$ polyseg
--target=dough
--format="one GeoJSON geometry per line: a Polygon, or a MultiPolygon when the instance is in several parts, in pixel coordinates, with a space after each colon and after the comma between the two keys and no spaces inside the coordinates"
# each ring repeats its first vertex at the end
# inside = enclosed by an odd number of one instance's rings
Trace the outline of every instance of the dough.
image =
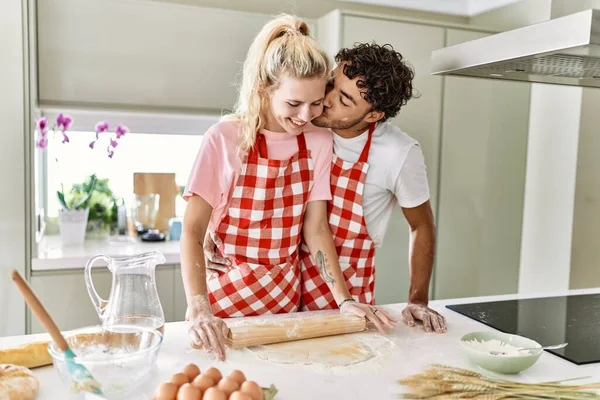
{"type": "Polygon", "coordinates": [[[253,347],[249,349],[256,353],[259,358],[276,363],[295,364],[319,364],[330,367],[351,365],[365,361],[371,358],[375,355],[374,351],[355,336],[353,335],[340,335],[320,338],[302,340],[269,345],[253,347]]]}
{"type": "Polygon", "coordinates": [[[36,398],[39,388],[39,382],[33,373],[28,369],[24,367],[10,364],[0,364],[0,399],[5,400],[33,400],[36,398]]]}

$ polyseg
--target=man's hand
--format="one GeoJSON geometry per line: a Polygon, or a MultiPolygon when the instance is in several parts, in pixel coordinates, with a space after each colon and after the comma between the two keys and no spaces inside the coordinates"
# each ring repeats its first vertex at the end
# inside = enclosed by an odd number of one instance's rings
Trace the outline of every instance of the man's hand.
{"type": "Polygon", "coordinates": [[[217,246],[210,232],[206,235],[203,247],[205,257],[206,269],[216,272],[228,272],[229,268],[231,264],[229,260],[217,254],[217,246]]]}
{"type": "Polygon", "coordinates": [[[423,304],[415,303],[409,303],[402,312],[403,321],[410,327],[415,327],[415,320],[418,320],[422,322],[425,330],[427,332],[445,333],[447,331],[445,318],[435,311],[423,304]]]}

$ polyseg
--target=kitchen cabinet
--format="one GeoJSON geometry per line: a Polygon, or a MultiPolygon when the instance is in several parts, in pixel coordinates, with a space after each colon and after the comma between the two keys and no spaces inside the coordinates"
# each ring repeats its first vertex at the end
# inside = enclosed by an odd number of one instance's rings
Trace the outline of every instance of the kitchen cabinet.
{"type": "Polygon", "coordinates": [[[184,321],[187,308],[187,302],[181,274],[181,265],[176,265],[174,272],[174,306],[173,321],[184,321]]]}
{"type": "Polygon", "coordinates": [[[251,41],[271,15],[209,8],[159,1],[53,0],[38,0],[37,5],[37,20],[39,99],[42,105],[74,105],[87,107],[108,105],[112,108],[187,109],[194,111],[230,109],[237,98],[234,84],[251,41]]]}
{"type": "MultiPolygon", "coordinates": [[[[35,274],[31,278],[31,286],[61,330],[69,330],[86,326],[101,324],[100,320],[89,297],[85,283],[83,270],[69,270],[53,271],[35,274]]],[[[167,322],[173,321],[173,312],[174,308],[173,291],[174,285],[173,281],[174,267],[170,266],[159,266],[156,271],[156,279],[159,296],[167,322]]],[[[101,297],[108,299],[112,281],[112,275],[107,269],[93,268],[92,274],[95,288],[101,297]]],[[[44,332],[36,317],[29,313],[30,323],[30,333],[39,333],[44,332]]]]}
{"type": "MultiPolygon", "coordinates": [[[[435,280],[435,299],[513,293],[517,292],[519,271],[529,117],[530,84],[521,82],[497,81],[457,77],[445,77],[443,100],[443,120],[441,136],[441,152],[439,185],[438,240],[435,280]]],[[[459,29],[447,29],[447,46],[479,38],[485,34],[459,29]]]]}
{"type": "MultiPolygon", "coordinates": [[[[388,43],[397,51],[403,55],[408,64],[414,68],[415,76],[413,83],[414,93],[420,96],[409,101],[400,111],[399,115],[390,122],[399,126],[408,134],[418,140],[422,147],[427,164],[432,204],[435,210],[437,191],[440,128],[442,117],[442,77],[430,75],[430,57],[433,50],[444,46],[445,27],[397,21],[336,11],[319,20],[319,40],[325,45],[328,52],[333,56],[340,47],[350,47],[357,42],[375,42],[381,45],[388,43]]],[[[409,280],[408,252],[409,240],[408,227],[399,207],[391,219],[386,237],[382,246],[377,249],[376,262],[377,269],[376,288],[376,300],[379,304],[403,301],[407,299],[409,280]]]]}

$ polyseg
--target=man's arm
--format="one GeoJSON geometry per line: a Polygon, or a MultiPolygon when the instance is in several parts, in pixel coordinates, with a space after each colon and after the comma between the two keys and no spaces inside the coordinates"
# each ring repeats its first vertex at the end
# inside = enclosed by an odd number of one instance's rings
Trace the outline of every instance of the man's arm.
{"type": "Polygon", "coordinates": [[[429,301],[429,289],[433,268],[435,249],[435,227],[432,209],[429,200],[421,205],[413,208],[402,208],[402,210],[410,229],[409,259],[410,269],[410,283],[408,301],[411,303],[418,303],[427,305],[429,301]]]}
{"type": "Polygon", "coordinates": [[[408,304],[402,314],[405,322],[409,325],[414,327],[415,319],[421,320],[427,332],[434,330],[440,334],[446,331],[445,319],[436,312],[428,307],[429,297],[429,290],[433,267],[435,251],[435,224],[430,202],[426,202],[414,208],[401,208],[408,223],[410,230],[409,261],[410,267],[410,282],[408,300],[408,304]]]}

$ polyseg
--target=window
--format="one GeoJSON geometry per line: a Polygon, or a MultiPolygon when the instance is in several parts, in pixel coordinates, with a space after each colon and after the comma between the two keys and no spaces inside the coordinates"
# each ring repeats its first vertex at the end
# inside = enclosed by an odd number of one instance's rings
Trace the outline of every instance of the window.
{"type": "MultiPolygon", "coordinates": [[[[202,135],[143,134],[139,133],[130,133],[121,138],[112,159],[107,156],[106,147],[109,139],[100,140],[92,151],[88,145],[95,137],[95,132],[70,131],[70,142],[64,145],[58,140],[50,140],[47,150],[47,217],[54,217],[58,216],[59,204],[56,193],[63,183],[66,187],[74,183],[81,183],[90,175],[94,173],[100,178],[108,178],[110,187],[116,196],[124,199],[129,208],[133,194],[133,173],[138,172],[172,172],[176,174],[177,185],[185,185],[189,175],[202,140],[202,135]]],[[[176,204],[176,215],[183,215],[186,203],[179,197],[176,204]]]]}

